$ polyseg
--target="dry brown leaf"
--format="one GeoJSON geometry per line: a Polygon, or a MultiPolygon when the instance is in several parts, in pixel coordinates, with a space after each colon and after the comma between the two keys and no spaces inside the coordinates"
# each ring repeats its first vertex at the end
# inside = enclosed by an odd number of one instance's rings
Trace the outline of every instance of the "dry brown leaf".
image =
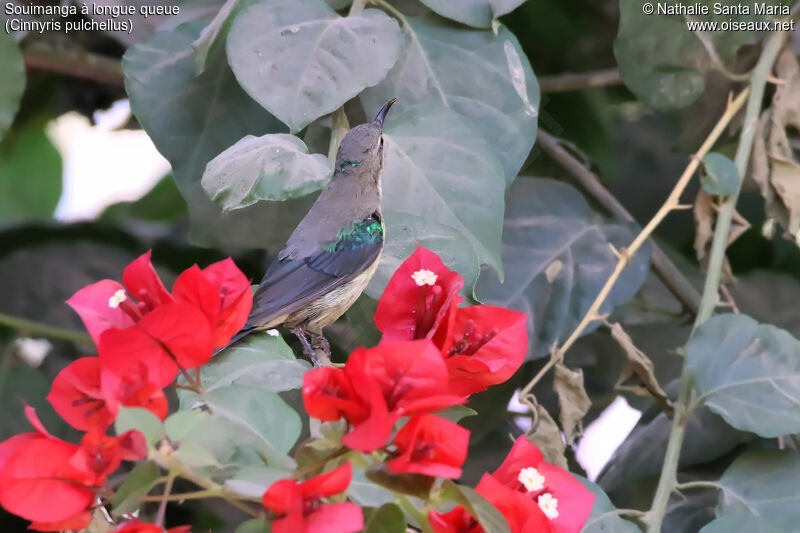
{"type": "MultiPolygon", "coordinates": [[[[701,188],[698,193],[694,206],[694,215],[696,226],[696,231],[694,245],[695,252],[701,266],[705,271],[707,264],[707,260],[712,243],[714,227],[718,212],[714,198],[701,188]]],[[[728,238],[727,246],[729,246],[751,227],[749,223],[742,215],[735,211],[732,220],[728,238]]],[[[734,285],[736,281],[726,256],[722,269],[722,282],[726,285],[734,285]]]]}
{"type": "Polygon", "coordinates": [[[565,448],[561,433],[556,423],[546,410],[540,405],[536,403],[536,418],[532,433],[528,433],[529,440],[535,444],[541,451],[546,461],[559,466],[565,469],[568,469],[567,461],[564,454],[565,448]]]}
{"type": "Polygon", "coordinates": [[[765,202],[767,215],[777,221],[785,230],[784,237],[794,240],[800,228],[800,164],[795,156],[790,143],[789,129],[800,130],[800,66],[796,57],[787,50],[780,57],[776,65],[776,75],[784,82],[776,86],[771,108],[762,114],[757,131],[752,155],[751,174],[758,185],[765,202]]]}
{"type": "Polygon", "coordinates": [[[628,363],[621,373],[615,387],[616,389],[629,391],[640,396],[651,396],[661,405],[663,411],[671,418],[674,412],[673,405],[658,382],[654,374],[654,365],[644,353],[636,347],[631,338],[618,323],[609,324],[613,338],[623,349],[628,359],[628,363]]]}
{"type": "Polygon", "coordinates": [[[577,437],[583,432],[582,420],[591,406],[591,402],[584,388],[583,370],[571,370],[560,362],[554,368],[554,389],[558,396],[560,410],[559,419],[567,444],[572,445],[577,437]]]}

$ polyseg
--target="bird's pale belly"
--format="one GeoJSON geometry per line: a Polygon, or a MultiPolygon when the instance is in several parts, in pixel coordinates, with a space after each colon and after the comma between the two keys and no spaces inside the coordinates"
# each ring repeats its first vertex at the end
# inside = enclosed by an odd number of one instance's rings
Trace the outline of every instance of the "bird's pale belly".
{"type": "Polygon", "coordinates": [[[353,279],[319,298],[303,308],[290,314],[282,322],[289,328],[305,325],[305,329],[313,333],[320,333],[323,328],[333,323],[347,311],[355,302],[361,294],[375,273],[380,260],[380,254],[370,267],[353,279]]]}

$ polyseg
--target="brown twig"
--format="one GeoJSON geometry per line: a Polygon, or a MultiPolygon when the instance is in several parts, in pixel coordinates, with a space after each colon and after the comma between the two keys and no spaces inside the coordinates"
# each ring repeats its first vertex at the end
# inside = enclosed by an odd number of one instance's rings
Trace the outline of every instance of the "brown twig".
{"type": "MultiPolygon", "coordinates": [[[[597,175],[592,172],[572,154],[562,146],[559,140],[544,131],[540,131],[537,136],[537,143],[549,156],[571,174],[589,194],[593,197],[611,214],[620,219],[636,223],[635,219],[625,208],[602,184],[597,175]]],[[[680,271],[669,258],[652,240],[651,245],[653,250],[651,260],[654,271],[666,286],[676,297],[692,314],[696,314],[700,299],[700,294],[691,283],[680,271]]],[[[676,209],[682,208],[677,204],[676,209]]]]}
{"type": "Polygon", "coordinates": [[[610,69],[581,73],[569,73],[551,76],[540,76],[538,80],[541,92],[546,93],[566,92],[617,85],[622,83],[621,75],[619,70],[615,68],[610,69]]]}
{"type": "Polygon", "coordinates": [[[733,118],[741,109],[746,101],[750,89],[745,89],[728,106],[725,112],[697,152],[690,159],[689,163],[665,202],[661,207],[628,247],[618,251],[619,257],[616,267],[597,296],[582,320],[562,345],[553,349],[549,360],[536,377],[529,382],[522,390],[518,396],[523,397],[529,393],[541,377],[559,361],[567,351],[583,333],[590,323],[602,319],[599,310],[624,269],[628,264],[630,259],[649,238],[655,229],[664,219],[671,212],[680,205],[680,197],[698,168],[703,156],[708,153],[730,123],[733,118]]]}
{"type": "Polygon", "coordinates": [[[33,42],[23,47],[23,55],[26,67],[33,69],[43,70],[60,73],[69,76],[93,81],[118,87],[124,87],[124,79],[120,61],[118,59],[87,52],[79,48],[57,48],[43,42],[33,42]]]}

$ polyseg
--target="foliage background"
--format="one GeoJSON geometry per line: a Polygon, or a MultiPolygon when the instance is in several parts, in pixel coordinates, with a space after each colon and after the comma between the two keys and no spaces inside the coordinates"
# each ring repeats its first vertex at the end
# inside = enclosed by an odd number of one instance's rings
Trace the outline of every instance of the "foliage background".
{"type": "MultiPolygon", "coordinates": [[[[0,440],[26,429],[21,402],[35,406],[54,433],[68,437],[70,430],[54,416],[44,398],[54,375],[71,360],[90,352],[91,346],[55,335],[53,350],[38,368],[19,358],[16,337],[45,335],[37,323],[79,332],[81,322],[63,303],[76,289],[100,278],[115,277],[130,260],[149,248],[165,277],[196,262],[203,265],[231,254],[250,278],[259,279],[265,266],[314,197],[310,195],[273,205],[254,218],[234,215],[235,229],[202,223],[212,209],[197,181],[209,159],[238,140],[243,127],[252,134],[287,130],[240,90],[232,74],[210,59],[202,80],[223,76],[222,88],[235,92],[234,106],[215,114],[204,106],[205,86],[183,94],[179,69],[172,71],[176,81],[148,87],[149,79],[133,75],[161,58],[145,50],[122,57],[129,47],[150,39],[157,26],[174,32],[157,37],[168,58],[190,43],[222,5],[221,1],[181,2],[183,14],[178,18],[136,20],[133,34],[92,33],[27,35],[18,42],[0,33],[1,99],[20,92],[24,59],[26,83],[18,113],[0,109],[0,133],[8,126],[0,146],[0,395],[0,440]],[[62,159],[44,131],[48,122],[71,110],[88,116],[127,96],[121,68],[126,70],[133,108],[162,153],[173,162],[173,170],[139,201],[113,205],[94,220],[64,224],[51,218],[62,190],[62,159]],[[188,134],[206,119],[215,125],[198,138],[188,134]],[[183,197],[189,198],[194,222],[190,232],[189,211],[183,197]]],[[[649,75],[640,57],[625,52],[625,41],[614,42],[621,24],[640,8],[630,0],[531,0],[499,19],[516,37],[543,90],[538,115],[539,128],[565,140],[639,223],[645,223],[663,202],[688,160],[724,109],[731,83],[719,73],[705,72],[695,102],[673,108],[637,82],[637,66],[649,75]],[[603,87],[564,87],[566,73],[600,72],[603,87]],[[621,66],[629,88],[620,82],[621,66]]],[[[508,450],[508,433],[519,434],[517,419],[505,413],[510,396],[544,365],[550,346],[573,329],[614,265],[605,241],[624,246],[636,233],[635,225],[617,220],[543,149],[534,145],[506,201],[506,222],[533,216],[543,221],[516,233],[506,228],[505,238],[535,250],[572,243],[562,261],[577,274],[574,280],[541,285],[550,263],[537,263],[536,255],[503,255],[507,284],[500,286],[491,272],[485,270],[476,286],[476,296],[489,301],[524,302],[537,312],[532,360],[509,382],[474,399],[479,416],[463,421],[473,432],[472,450],[464,481],[475,482],[484,471],[497,465],[508,450]],[[595,261],[599,272],[580,270],[586,261],[595,261]],[[532,272],[538,281],[526,282],[532,272]]],[[[614,389],[627,358],[603,326],[579,340],[566,357],[567,366],[583,369],[592,405],[583,424],[592,422],[620,393],[645,414],[598,480],[617,507],[648,509],[657,480],[670,426],[653,401],[614,389]]],[[[800,249],[777,231],[767,239],[761,230],[766,218],[764,201],[755,182],[746,180],[737,209],[751,225],[727,251],[736,282],[730,292],[738,307],[752,317],[799,335],[800,249]]],[[[621,322],[633,341],[654,362],[658,381],[673,395],[681,361],[674,350],[684,345],[692,325],[688,316],[646,265],[647,250],[612,294],[615,321],[621,322]]],[[[745,447],[775,447],[775,442],[735,429],[702,407],[688,432],[682,466],[685,477],[717,478],[745,447]]],[[[691,211],[679,211],[657,229],[656,241],[698,289],[703,279],[694,250],[695,226],[691,211]]],[[[672,502],[664,531],[696,531],[713,517],[717,501],[714,490],[702,488],[672,502]]],[[[375,338],[367,326],[371,303],[365,299],[331,332],[341,355],[356,345],[375,338]]],[[[171,507],[172,520],[225,532],[225,510],[188,505],[171,507]]],[[[549,374],[534,390],[540,402],[557,418],[559,407],[549,374]]],[[[302,135],[312,152],[327,154],[327,129],[310,127],[302,135]]],[[[758,49],[746,46],[724,59],[751,66],[758,49]]],[[[633,46],[649,50],[658,45],[658,33],[633,35],[633,46]]],[[[379,87],[361,101],[374,109],[393,89],[379,87]]],[[[0,530],[23,531],[23,522],[0,514],[0,530]]],[[[356,100],[345,106],[353,125],[364,118],[356,100]]],[[[423,9],[413,0],[392,3],[406,11],[423,9]]],[[[735,138],[718,144],[717,150],[732,155],[735,138]]],[[[694,199],[700,187],[694,180],[683,198],[694,199]]],[[[567,448],[571,471],[583,471],[567,448]]],[[[795,34],[789,47],[797,55],[800,41],[795,34]]],[[[443,137],[457,136],[457,128],[444,129],[443,137]]],[[[476,262],[463,275],[478,274],[476,262]]],[[[430,129],[446,122],[434,116],[430,129]]],[[[123,128],[140,128],[135,118],[123,128]]],[[[407,173],[384,178],[407,179],[407,173]]],[[[794,450],[793,438],[782,443],[794,450]]]]}

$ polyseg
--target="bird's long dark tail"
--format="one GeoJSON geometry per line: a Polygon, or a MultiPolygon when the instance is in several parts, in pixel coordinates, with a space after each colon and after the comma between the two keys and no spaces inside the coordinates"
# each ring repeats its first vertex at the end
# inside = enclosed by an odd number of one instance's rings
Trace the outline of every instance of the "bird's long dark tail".
{"type": "Polygon", "coordinates": [[[232,337],[229,343],[219,349],[215,350],[214,355],[216,355],[224,350],[228,348],[252,332],[257,331],[253,328],[247,328],[243,329],[232,337]]]}

